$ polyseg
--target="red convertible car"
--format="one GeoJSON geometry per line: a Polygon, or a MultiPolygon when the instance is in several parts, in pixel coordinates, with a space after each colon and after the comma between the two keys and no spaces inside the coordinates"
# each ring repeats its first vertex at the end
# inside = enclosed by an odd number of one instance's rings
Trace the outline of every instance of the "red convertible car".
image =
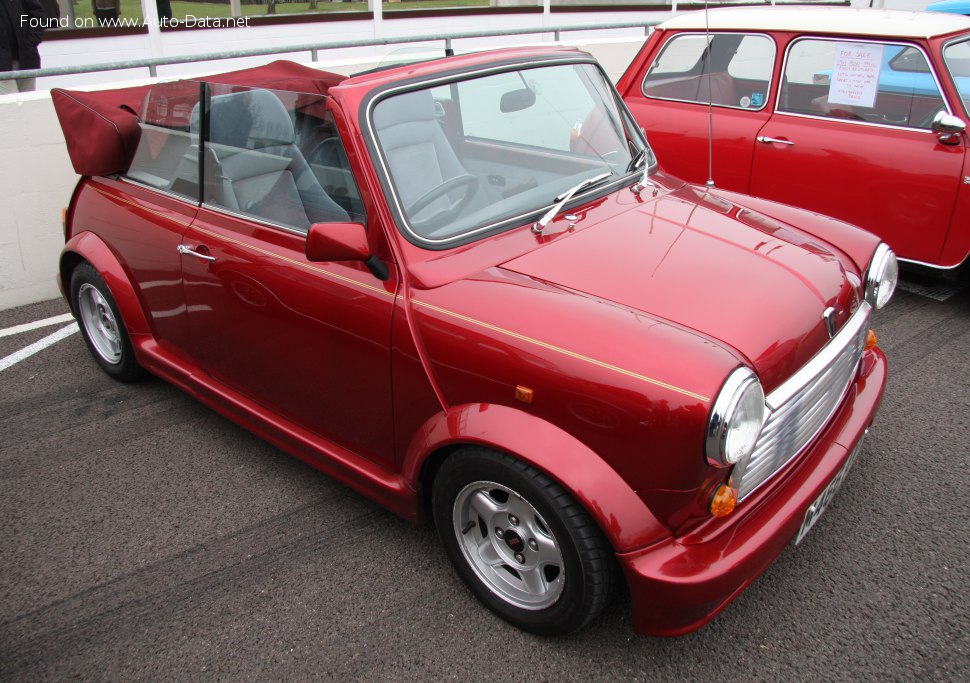
{"type": "Polygon", "coordinates": [[[885,240],[902,260],[933,268],[939,275],[970,263],[970,160],[966,131],[970,105],[970,18],[947,14],[824,7],[724,8],[681,15],[659,24],[617,85],[637,121],[644,127],[665,171],[700,184],[712,177],[716,186],[812,210],[866,228],[885,240]],[[713,169],[709,160],[709,137],[712,141],[713,169]]]}
{"type": "Polygon", "coordinates": [[[643,633],[680,634],[705,624],[817,521],[851,465],[884,391],[886,365],[870,326],[870,313],[891,298],[897,273],[894,252],[864,230],[788,207],[686,184],[660,171],[644,137],[599,65],[586,53],[563,49],[515,49],[428,61],[344,77],[285,62],[209,78],[95,93],[53,92],[74,168],[82,175],[67,211],[59,280],[94,358],[109,375],[127,382],[147,371],[166,379],[224,415],[410,520],[433,519],[458,574],[490,609],[523,629],[548,635],[575,631],[599,614],[624,580],[633,598],[635,627],[643,633]]]}

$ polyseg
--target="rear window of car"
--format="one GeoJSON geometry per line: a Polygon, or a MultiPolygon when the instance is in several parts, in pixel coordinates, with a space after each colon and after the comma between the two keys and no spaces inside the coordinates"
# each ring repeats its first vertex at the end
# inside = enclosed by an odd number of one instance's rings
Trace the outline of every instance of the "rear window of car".
{"type": "Polygon", "coordinates": [[[754,110],[760,110],[765,106],[775,57],[775,44],[768,36],[756,34],[722,33],[709,34],[685,33],[673,37],[665,45],[644,79],[642,90],[644,95],[652,98],[678,101],[754,110]]]}
{"type": "Polygon", "coordinates": [[[869,41],[847,41],[808,38],[796,41],[789,47],[776,111],[810,116],[909,128],[930,129],[935,113],[946,109],[936,78],[922,50],[917,46],[869,41]]]}

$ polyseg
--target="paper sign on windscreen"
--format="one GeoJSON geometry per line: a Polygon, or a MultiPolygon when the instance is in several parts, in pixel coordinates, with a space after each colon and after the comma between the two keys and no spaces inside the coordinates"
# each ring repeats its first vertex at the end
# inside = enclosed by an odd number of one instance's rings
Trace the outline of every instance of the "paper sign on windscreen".
{"type": "Polygon", "coordinates": [[[836,50],[828,97],[828,103],[870,107],[874,106],[882,60],[883,45],[862,43],[838,43],[836,50]]]}

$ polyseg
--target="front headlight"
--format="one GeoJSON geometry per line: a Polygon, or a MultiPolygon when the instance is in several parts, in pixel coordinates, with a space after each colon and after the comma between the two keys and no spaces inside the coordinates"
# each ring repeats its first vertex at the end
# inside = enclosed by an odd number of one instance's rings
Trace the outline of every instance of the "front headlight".
{"type": "Polygon", "coordinates": [[[865,300],[875,309],[881,308],[890,301],[896,287],[898,279],[898,263],[894,252],[884,243],[880,243],[875,252],[870,266],[866,275],[865,300]]]}
{"type": "Polygon", "coordinates": [[[749,455],[753,451],[765,420],[765,396],[759,380],[750,369],[742,367],[737,369],[729,376],[714,403],[708,425],[706,440],[706,455],[711,464],[722,467],[733,465],[749,455]]]}

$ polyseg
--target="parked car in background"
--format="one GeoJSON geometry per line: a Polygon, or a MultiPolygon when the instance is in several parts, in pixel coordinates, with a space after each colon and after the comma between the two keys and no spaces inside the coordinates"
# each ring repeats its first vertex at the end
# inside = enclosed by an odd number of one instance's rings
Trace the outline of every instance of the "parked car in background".
{"type": "Polygon", "coordinates": [[[412,521],[431,516],[457,572],[483,604],[521,628],[548,635],[573,631],[600,614],[624,578],[632,596],[635,627],[644,633],[679,634],[706,623],[819,519],[852,464],[882,396],[887,367],[870,326],[870,313],[891,298],[897,273],[894,252],[869,232],[799,210],[690,185],[659,170],[653,153],[600,66],[586,53],[563,49],[512,49],[382,69],[348,78],[285,62],[215,77],[97,93],[56,91],[52,94],[75,168],[82,176],[67,211],[59,280],[94,358],[109,375],[127,382],[148,371],[169,380],[224,415],[412,521]]]}
{"type": "Polygon", "coordinates": [[[932,3],[924,9],[929,12],[942,12],[956,14],[966,15],[970,16],[970,0],[941,0],[943,1],[932,3]]]}
{"type": "Polygon", "coordinates": [[[941,269],[953,269],[966,262],[970,249],[970,160],[966,130],[970,100],[970,18],[939,14],[841,8],[777,8],[728,8],[680,15],[658,26],[619,82],[619,91],[648,136],[665,170],[694,182],[705,182],[711,173],[716,186],[804,208],[862,226],[885,239],[901,259],[941,269]],[[709,136],[713,139],[712,172],[709,168],[709,136]]]}

